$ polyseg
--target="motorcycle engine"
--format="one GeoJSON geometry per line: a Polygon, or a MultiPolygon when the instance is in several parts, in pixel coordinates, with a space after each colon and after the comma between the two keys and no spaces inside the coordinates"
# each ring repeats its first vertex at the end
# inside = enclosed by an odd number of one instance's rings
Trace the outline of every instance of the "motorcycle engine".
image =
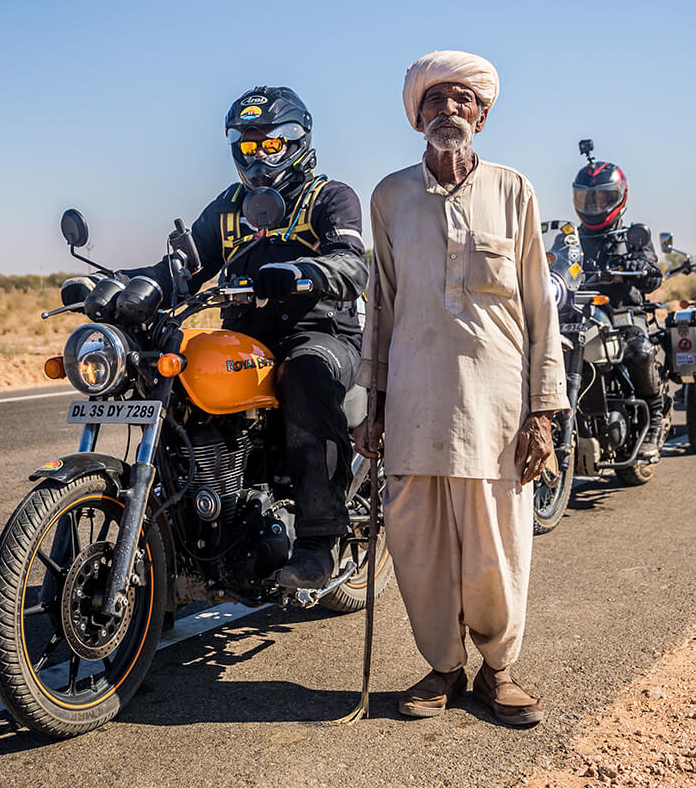
{"type": "Polygon", "coordinates": [[[225,436],[217,427],[210,424],[202,424],[197,426],[190,436],[195,464],[195,474],[187,495],[188,502],[202,521],[217,523],[216,527],[227,528],[231,526],[234,520],[239,492],[243,488],[244,474],[251,445],[247,431],[241,431],[225,436]]]}
{"type": "Polygon", "coordinates": [[[294,515],[281,503],[274,503],[263,479],[248,479],[249,458],[253,450],[253,440],[242,419],[224,421],[189,424],[187,431],[192,444],[195,472],[184,501],[186,513],[185,537],[187,552],[195,559],[203,573],[206,587],[216,596],[226,590],[255,599],[263,580],[287,562],[294,537],[294,515]]]}
{"type": "Polygon", "coordinates": [[[625,442],[629,433],[629,426],[627,413],[623,409],[619,410],[617,409],[611,411],[608,415],[607,425],[605,433],[606,439],[610,447],[615,450],[621,447],[625,442]]]}

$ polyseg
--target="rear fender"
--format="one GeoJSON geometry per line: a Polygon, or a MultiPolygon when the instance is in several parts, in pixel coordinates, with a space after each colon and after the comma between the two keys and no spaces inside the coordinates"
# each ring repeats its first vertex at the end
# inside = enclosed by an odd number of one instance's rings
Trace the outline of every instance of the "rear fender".
{"type": "Polygon", "coordinates": [[[119,490],[128,486],[130,465],[119,459],[109,455],[93,452],[80,452],[64,456],[47,463],[32,473],[28,478],[33,481],[42,478],[48,478],[53,479],[63,484],[67,484],[79,478],[95,473],[103,473],[113,480],[119,490]]]}

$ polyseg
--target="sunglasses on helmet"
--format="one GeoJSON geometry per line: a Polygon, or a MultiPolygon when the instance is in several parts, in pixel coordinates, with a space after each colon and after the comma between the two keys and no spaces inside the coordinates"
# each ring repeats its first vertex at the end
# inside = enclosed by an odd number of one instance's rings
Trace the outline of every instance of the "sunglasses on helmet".
{"type": "Polygon", "coordinates": [[[243,130],[231,127],[226,130],[227,141],[231,144],[238,144],[242,153],[246,155],[254,155],[260,145],[266,154],[272,154],[280,152],[284,143],[300,140],[307,132],[301,125],[293,122],[289,122],[272,127],[268,131],[269,136],[262,140],[258,141],[247,140],[240,142],[243,135],[243,130]]]}
{"type": "Polygon", "coordinates": [[[284,138],[275,137],[273,138],[266,138],[259,141],[252,140],[240,141],[236,143],[243,155],[250,156],[255,155],[260,147],[268,155],[279,153],[282,149],[285,143],[284,138]]]}

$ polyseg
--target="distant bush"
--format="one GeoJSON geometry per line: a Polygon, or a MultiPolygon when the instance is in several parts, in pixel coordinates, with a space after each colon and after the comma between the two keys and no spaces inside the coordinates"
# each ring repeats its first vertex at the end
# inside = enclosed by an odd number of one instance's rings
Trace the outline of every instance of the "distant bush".
{"type": "Polygon", "coordinates": [[[0,291],[5,292],[19,291],[26,292],[33,290],[42,290],[47,288],[60,287],[64,281],[76,274],[62,272],[58,272],[43,276],[31,274],[25,275],[0,275],[0,291]]]}

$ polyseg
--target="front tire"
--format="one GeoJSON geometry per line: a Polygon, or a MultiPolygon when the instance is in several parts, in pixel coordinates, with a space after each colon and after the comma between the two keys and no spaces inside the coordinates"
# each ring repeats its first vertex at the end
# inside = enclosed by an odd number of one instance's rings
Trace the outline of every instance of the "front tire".
{"type": "Polygon", "coordinates": [[[562,517],[567,507],[572,490],[574,474],[575,456],[575,447],[573,446],[570,451],[568,468],[555,477],[545,470],[540,478],[534,482],[534,536],[547,533],[554,529],[562,517]]]}
{"type": "Polygon", "coordinates": [[[99,598],[103,590],[124,505],[118,498],[113,482],[103,476],[91,475],[65,485],[45,479],[25,499],[9,520],[0,538],[0,696],[16,719],[31,729],[55,738],[67,738],[97,728],[116,716],[138,689],[151,663],[161,634],[165,600],[166,567],[163,541],[156,525],[141,535],[136,571],[141,582],[129,592],[128,614],[119,619],[101,615],[99,598]]]}

